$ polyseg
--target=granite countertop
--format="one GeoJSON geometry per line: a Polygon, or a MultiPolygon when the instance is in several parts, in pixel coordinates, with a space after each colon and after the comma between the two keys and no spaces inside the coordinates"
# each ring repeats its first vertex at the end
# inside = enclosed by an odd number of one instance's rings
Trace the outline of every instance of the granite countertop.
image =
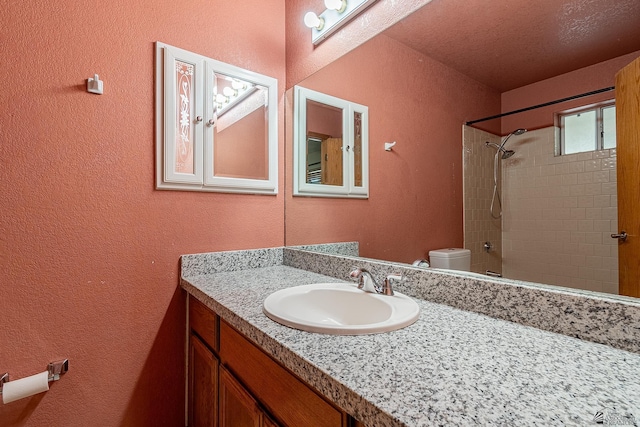
{"type": "Polygon", "coordinates": [[[420,317],[415,324],[397,331],[374,335],[342,336],[310,333],[289,328],[270,320],[262,313],[262,303],[268,295],[280,289],[297,285],[340,281],[335,278],[283,265],[182,276],[182,287],[213,310],[326,397],[368,426],[489,425],[594,425],[594,414],[600,410],[605,423],[640,424],[640,354],[635,353],[419,299],[420,317]]]}

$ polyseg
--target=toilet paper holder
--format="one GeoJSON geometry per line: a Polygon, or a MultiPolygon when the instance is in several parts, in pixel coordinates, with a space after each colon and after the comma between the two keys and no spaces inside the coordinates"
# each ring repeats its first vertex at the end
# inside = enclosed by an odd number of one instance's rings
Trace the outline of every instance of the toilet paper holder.
{"type": "Polygon", "coordinates": [[[48,372],[49,376],[48,378],[49,382],[56,381],[60,379],[60,375],[64,374],[68,371],[69,365],[68,358],[60,361],[49,363],[48,368],[48,372]]]}
{"type": "Polygon", "coordinates": [[[8,382],[9,380],[9,373],[3,373],[0,377],[0,394],[2,394],[2,390],[4,383],[8,382]]]}
{"type": "MultiPolygon", "coordinates": [[[[49,363],[47,368],[48,374],[48,382],[51,382],[59,380],[61,375],[65,374],[69,368],[69,364],[68,359],[64,359],[59,361],[49,363]]],[[[0,375],[0,394],[1,396],[4,383],[9,382],[10,377],[8,372],[0,375]]]]}

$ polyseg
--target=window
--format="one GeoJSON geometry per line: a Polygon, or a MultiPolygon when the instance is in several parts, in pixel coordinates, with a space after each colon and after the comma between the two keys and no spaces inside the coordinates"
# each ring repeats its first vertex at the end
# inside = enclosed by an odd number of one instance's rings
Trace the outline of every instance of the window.
{"type": "Polygon", "coordinates": [[[615,105],[612,101],[607,104],[559,114],[559,137],[560,135],[559,154],[561,155],[615,148],[616,144],[616,130],[615,105]]]}

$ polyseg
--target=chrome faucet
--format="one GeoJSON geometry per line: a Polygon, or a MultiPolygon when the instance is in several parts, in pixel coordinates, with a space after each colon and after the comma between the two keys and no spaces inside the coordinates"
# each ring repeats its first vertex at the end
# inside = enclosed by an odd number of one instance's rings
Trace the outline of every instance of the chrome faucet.
{"type": "Polygon", "coordinates": [[[393,288],[393,284],[401,282],[405,280],[405,277],[401,275],[389,274],[384,280],[382,285],[378,285],[369,271],[363,268],[355,268],[350,272],[349,277],[358,281],[358,289],[362,289],[363,291],[368,292],[385,295],[392,296],[394,295],[393,288]]]}
{"type": "Polygon", "coordinates": [[[427,268],[431,266],[430,265],[428,261],[424,259],[416,259],[412,264],[414,266],[427,268]]]}

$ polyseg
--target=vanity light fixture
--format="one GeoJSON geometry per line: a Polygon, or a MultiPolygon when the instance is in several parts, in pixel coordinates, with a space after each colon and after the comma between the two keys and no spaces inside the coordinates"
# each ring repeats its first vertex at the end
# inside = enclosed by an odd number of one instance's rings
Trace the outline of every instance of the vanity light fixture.
{"type": "Polygon", "coordinates": [[[226,77],[222,77],[222,81],[224,81],[221,93],[217,93],[215,96],[215,100],[217,108],[216,112],[219,117],[235,105],[239,103],[253,93],[256,89],[255,85],[250,84],[244,81],[233,79],[226,77]]]}
{"type": "Polygon", "coordinates": [[[228,102],[229,100],[225,95],[221,94],[217,94],[215,98],[216,102],[220,104],[223,104],[228,102]]]}
{"type": "Polygon", "coordinates": [[[244,82],[239,81],[234,79],[232,82],[231,87],[236,90],[246,89],[247,88],[247,84],[244,82]]]}
{"type": "Polygon", "coordinates": [[[321,31],[324,27],[324,21],[323,19],[318,17],[314,12],[307,12],[304,17],[304,22],[307,27],[312,29],[316,29],[317,31],[321,31]]]}
{"type": "Polygon", "coordinates": [[[314,12],[309,12],[304,16],[304,24],[312,30],[312,44],[317,45],[327,38],[336,31],[377,0],[324,0],[324,4],[327,9],[318,17],[314,12]]]}
{"type": "Polygon", "coordinates": [[[326,8],[331,10],[332,9],[338,11],[338,13],[343,13],[345,10],[347,6],[347,0],[325,0],[324,3],[326,8]]]}

